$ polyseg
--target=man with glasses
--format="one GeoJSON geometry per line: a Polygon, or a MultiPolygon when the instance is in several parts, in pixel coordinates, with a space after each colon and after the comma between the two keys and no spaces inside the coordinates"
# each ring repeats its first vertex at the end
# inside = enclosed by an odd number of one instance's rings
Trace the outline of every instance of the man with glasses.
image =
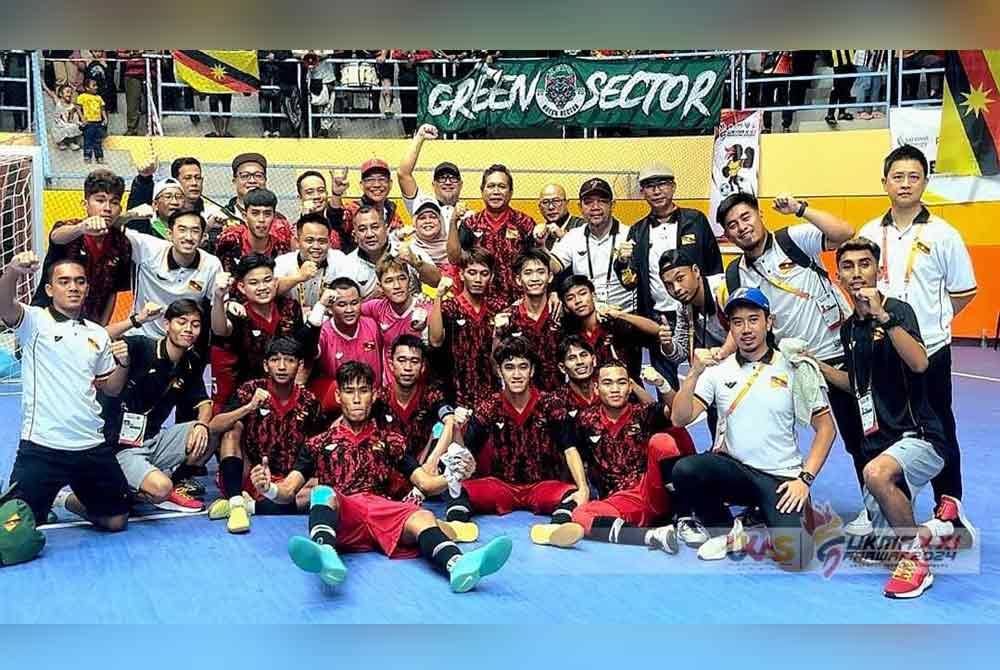
{"type": "Polygon", "coordinates": [[[585,219],[570,214],[567,207],[568,201],[565,190],[561,184],[551,183],[544,186],[539,196],[539,211],[546,226],[549,236],[546,243],[549,250],[572,229],[585,225],[585,219]]]}
{"type": "MultiPolygon", "coordinates": [[[[237,194],[228,202],[226,211],[209,216],[210,225],[206,237],[205,248],[214,254],[216,240],[224,227],[246,223],[247,219],[245,198],[250,191],[257,189],[267,189],[267,159],[259,153],[245,153],[237,156],[232,162],[233,182],[237,194]]],[[[292,226],[284,215],[275,211],[272,231],[284,239],[291,239],[294,248],[295,233],[292,226]]]]}
{"type": "MultiPolygon", "coordinates": [[[[630,227],[627,240],[620,248],[615,268],[624,287],[636,290],[637,313],[674,328],[679,303],[670,296],[659,274],[659,261],[664,252],[673,249],[685,249],[706,276],[723,272],[721,252],[707,218],[698,210],[679,207],[674,201],[676,182],[672,168],[662,164],[653,164],[640,171],[639,184],[644,198],[651,208],[649,214],[630,227]]],[[[676,366],[656,347],[650,350],[650,359],[653,366],[676,389],[678,383],[676,366]]]]}
{"type": "Polygon", "coordinates": [[[170,215],[184,207],[185,199],[183,189],[179,181],[173,178],[168,178],[157,181],[153,189],[152,199],[154,216],[150,219],[144,216],[127,221],[124,227],[164,239],[168,239],[168,231],[166,222],[170,215]]]}
{"type": "MultiPolygon", "coordinates": [[[[182,208],[191,210],[209,217],[217,216],[220,210],[217,206],[207,202],[203,197],[204,178],[200,161],[192,156],[177,157],[171,164],[170,176],[180,184],[184,197],[182,208]]],[[[129,192],[126,209],[131,211],[144,204],[148,205],[155,204],[156,196],[156,185],[159,181],[154,181],[157,164],[156,156],[154,154],[147,165],[139,167],[137,175],[133,180],[129,192]]],[[[167,216],[160,216],[165,221],[167,216]]]]}

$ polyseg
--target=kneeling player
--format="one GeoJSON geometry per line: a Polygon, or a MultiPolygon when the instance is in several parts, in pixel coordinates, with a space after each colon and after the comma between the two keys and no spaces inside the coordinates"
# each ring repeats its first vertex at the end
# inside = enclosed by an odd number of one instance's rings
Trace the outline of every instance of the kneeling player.
{"type": "Polygon", "coordinates": [[[243,533],[250,529],[250,514],[293,514],[307,510],[308,498],[279,505],[257,494],[249,478],[250,468],[265,463],[279,481],[294,467],[299,446],[321,430],[319,402],[311,392],[295,383],[296,376],[303,361],[302,345],[292,337],[285,336],[273,339],[267,347],[264,368],[266,378],[247,381],[238,388],[226,411],[214,417],[210,425],[213,432],[224,433],[220,447],[219,486],[223,496],[209,507],[209,518],[214,520],[226,518],[228,532],[243,533]]]}
{"type": "Polygon", "coordinates": [[[494,356],[505,388],[477,405],[471,418],[456,431],[455,441],[462,441],[479,459],[480,472],[486,476],[465,482],[460,495],[450,499],[446,517],[460,537],[469,537],[470,513],[505,514],[515,510],[529,510],[536,514],[552,515],[551,524],[535,524],[530,531],[535,543],[570,547],[583,537],[583,528],[571,520],[573,509],[589,500],[589,489],[580,454],[572,442],[565,403],[557,394],[540,392],[529,384],[534,372],[535,357],[526,340],[518,337],[505,340],[495,349],[494,356]],[[561,480],[563,465],[568,467],[575,485],[561,480]],[[488,450],[483,450],[488,441],[491,445],[488,450]]]}
{"type": "Polygon", "coordinates": [[[412,557],[419,553],[449,578],[453,591],[462,592],[472,589],[482,577],[499,570],[508,558],[513,544],[505,535],[466,555],[443,532],[432,513],[412,503],[391,501],[385,497],[394,470],[403,474],[429,495],[440,492],[469,472],[446,471],[445,475],[429,476],[406,452],[405,439],[397,433],[379,428],[371,416],[376,378],[372,368],[365,364],[350,360],[338,368],[336,396],[343,413],[328,430],[309,440],[301,449],[296,464],[280,484],[273,482],[267,467],[261,465],[254,468],[251,475],[258,493],[279,504],[288,504],[314,475],[318,484],[310,490],[309,538],[297,536],[290,539],[287,549],[294,563],[307,572],[318,573],[325,584],[338,585],[346,576],[346,569],[336,550],[354,552],[378,550],[390,557],[412,557]]]}
{"type": "Polygon", "coordinates": [[[632,383],[623,363],[615,361],[603,364],[597,372],[597,390],[600,405],[583,410],[577,419],[575,443],[585,452],[591,480],[604,494],[604,498],[581,505],[573,511],[573,520],[584,527],[590,539],[614,543],[652,546],[674,554],[678,551],[677,534],[672,524],[652,529],[652,524],[667,518],[670,512],[670,502],[665,483],[670,481],[670,471],[680,457],[696,453],[694,446],[685,428],[671,428],[669,417],[670,408],[663,403],[643,403],[631,401],[632,383]]]}

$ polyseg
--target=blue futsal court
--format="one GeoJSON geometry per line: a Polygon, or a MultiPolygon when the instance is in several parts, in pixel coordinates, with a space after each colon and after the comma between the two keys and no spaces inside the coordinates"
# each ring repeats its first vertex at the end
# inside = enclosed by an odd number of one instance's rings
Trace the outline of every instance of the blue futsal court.
{"type": "MultiPolygon", "coordinates": [[[[446,581],[422,560],[390,560],[376,553],[345,556],[349,577],[339,589],[323,586],[315,576],[300,572],[286,556],[287,538],[306,532],[306,517],[255,517],[249,535],[227,535],[223,521],[211,522],[204,516],[132,522],[125,533],[109,534],[78,526],[47,529],[47,546],[39,559],[24,565],[0,569],[0,622],[245,622],[614,623],[775,622],[798,623],[1000,623],[1000,535],[992,518],[1000,502],[1000,479],[992,454],[1000,421],[1000,354],[991,350],[955,348],[955,406],[962,448],[966,511],[980,531],[981,566],[976,574],[946,574],[937,570],[934,588],[914,601],[891,601],[880,594],[888,573],[883,570],[836,572],[827,580],[818,573],[782,574],[768,564],[701,563],[689,548],[675,557],[641,548],[582,542],[570,551],[532,545],[526,531],[535,518],[526,513],[479,518],[482,540],[505,532],[514,539],[514,551],[507,566],[468,594],[451,594],[446,581]]],[[[846,523],[857,513],[861,501],[849,459],[838,442],[813,491],[816,502],[829,502],[846,523]]],[[[8,473],[19,433],[19,397],[1,397],[0,408],[0,473],[8,473]]],[[[918,504],[918,522],[931,514],[929,487],[918,504]]],[[[692,429],[699,451],[709,446],[703,422],[692,429]]]]}

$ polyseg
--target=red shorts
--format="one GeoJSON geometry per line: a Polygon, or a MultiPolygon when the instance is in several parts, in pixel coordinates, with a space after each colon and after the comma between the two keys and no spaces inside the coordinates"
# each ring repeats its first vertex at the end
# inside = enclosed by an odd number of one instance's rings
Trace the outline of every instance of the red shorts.
{"type": "Polygon", "coordinates": [[[462,486],[466,490],[474,512],[480,514],[493,514],[504,515],[516,510],[528,510],[536,514],[550,515],[567,495],[575,489],[575,485],[553,480],[549,480],[531,484],[512,484],[493,477],[484,477],[463,482],[462,486]]]}
{"type": "MultiPolygon", "coordinates": [[[[250,475],[251,468],[244,460],[244,476],[242,484],[243,489],[253,500],[258,501],[265,497],[258,493],[256,488],[252,482],[250,475]]],[[[222,476],[221,471],[217,471],[215,480],[217,488],[221,493],[223,490],[222,476]]],[[[279,484],[284,480],[285,476],[272,473],[271,479],[275,484],[279,484]]]]}
{"type": "Polygon", "coordinates": [[[421,511],[420,507],[412,503],[392,501],[377,495],[362,493],[347,496],[337,493],[339,516],[336,546],[338,550],[345,552],[358,552],[379,551],[391,558],[413,558],[419,555],[419,548],[415,545],[399,546],[407,522],[414,513],[421,511]]]}
{"type": "Polygon", "coordinates": [[[308,388],[315,396],[320,404],[321,410],[325,413],[329,413],[334,412],[339,413],[340,407],[336,399],[336,391],[337,387],[335,379],[330,377],[314,377],[308,384],[308,388]]]}
{"type": "Polygon", "coordinates": [[[210,358],[212,381],[212,396],[215,414],[221,413],[237,388],[235,367],[239,359],[238,355],[220,347],[212,346],[210,350],[210,358]]]}
{"type": "Polygon", "coordinates": [[[582,524],[588,533],[595,518],[600,517],[620,518],[630,525],[646,528],[670,513],[670,500],[657,463],[662,460],[696,453],[692,440],[684,428],[671,428],[665,432],[652,436],[647,449],[647,469],[637,485],[629,489],[615,492],[603,499],[589,502],[573,511],[573,521],[582,524]]]}

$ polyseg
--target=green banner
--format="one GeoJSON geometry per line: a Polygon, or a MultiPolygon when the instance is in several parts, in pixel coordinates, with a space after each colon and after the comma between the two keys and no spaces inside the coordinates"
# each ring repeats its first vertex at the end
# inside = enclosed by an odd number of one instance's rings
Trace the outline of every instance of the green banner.
{"type": "Polygon", "coordinates": [[[721,57],[692,60],[586,60],[567,57],[552,60],[532,61],[500,60],[491,64],[481,63],[466,76],[455,79],[436,78],[419,67],[419,97],[418,120],[448,132],[460,132],[499,127],[516,128],[568,125],[587,127],[611,126],[676,130],[711,130],[718,126],[729,59],[721,57]]]}

